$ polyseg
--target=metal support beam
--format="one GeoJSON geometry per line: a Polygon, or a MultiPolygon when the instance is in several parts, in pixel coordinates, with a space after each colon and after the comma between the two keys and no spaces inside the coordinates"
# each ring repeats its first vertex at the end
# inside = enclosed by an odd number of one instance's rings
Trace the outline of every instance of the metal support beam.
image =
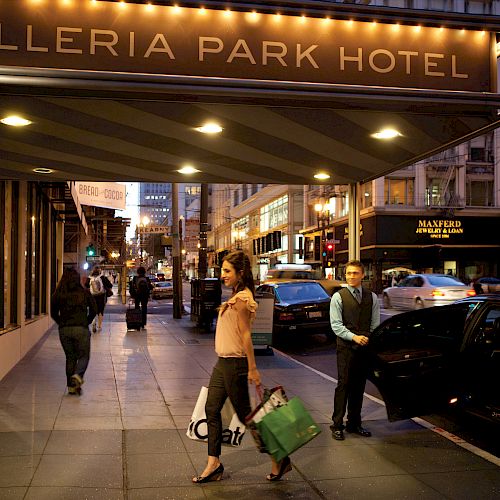
{"type": "Polygon", "coordinates": [[[172,267],[173,289],[173,319],[181,319],[183,307],[182,296],[181,260],[180,236],[179,227],[178,187],[178,183],[172,183],[172,267]]]}
{"type": "Polygon", "coordinates": [[[202,182],[201,187],[200,212],[200,235],[199,240],[200,246],[199,250],[198,271],[198,279],[205,279],[207,274],[207,243],[208,221],[208,184],[202,182]]]}
{"type": "Polygon", "coordinates": [[[352,259],[360,260],[360,190],[360,183],[353,183],[348,185],[349,208],[348,225],[348,233],[349,237],[348,242],[348,252],[349,260],[354,260],[352,259]]]}

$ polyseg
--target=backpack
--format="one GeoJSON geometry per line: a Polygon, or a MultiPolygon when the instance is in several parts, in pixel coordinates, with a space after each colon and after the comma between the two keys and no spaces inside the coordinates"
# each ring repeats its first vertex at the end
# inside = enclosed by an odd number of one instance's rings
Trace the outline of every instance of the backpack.
{"type": "Polygon", "coordinates": [[[100,276],[94,276],[90,278],[90,291],[92,295],[99,295],[105,293],[104,285],[100,276]]]}
{"type": "Polygon", "coordinates": [[[136,291],[137,295],[144,296],[148,296],[150,291],[150,289],[148,281],[146,277],[142,276],[141,276],[137,278],[136,283],[136,291]]]}

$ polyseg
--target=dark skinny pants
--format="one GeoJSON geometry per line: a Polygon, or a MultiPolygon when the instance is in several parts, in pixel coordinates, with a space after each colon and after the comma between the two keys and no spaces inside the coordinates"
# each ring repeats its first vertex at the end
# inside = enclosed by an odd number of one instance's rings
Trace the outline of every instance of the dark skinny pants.
{"type": "Polygon", "coordinates": [[[78,326],[68,326],[59,328],[59,334],[61,343],[66,356],[66,368],[67,386],[71,387],[73,384],[71,380],[72,375],[77,374],[83,379],[89,363],[90,355],[90,339],[91,335],[88,327],[78,326]]]}
{"type": "Polygon", "coordinates": [[[361,412],[367,373],[367,357],[363,348],[354,348],[342,339],[337,338],[337,353],[338,383],[335,391],[334,402],[334,408],[332,417],[334,429],[344,429],[343,420],[347,408],[347,426],[352,428],[361,425],[361,412]]]}
{"type": "Polygon", "coordinates": [[[240,421],[244,423],[246,417],[251,411],[248,387],[248,363],[247,358],[223,358],[219,357],[212,373],[209,385],[207,400],[205,408],[208,430],[208,456],[219,457],[221,453],[222,435],[222,426],[221,411],[228,396],[240,421]]]}

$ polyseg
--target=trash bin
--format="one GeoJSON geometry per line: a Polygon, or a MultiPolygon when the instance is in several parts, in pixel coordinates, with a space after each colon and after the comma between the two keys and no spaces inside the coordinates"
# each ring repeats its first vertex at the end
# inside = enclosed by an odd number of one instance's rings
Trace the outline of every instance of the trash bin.
{"type": "Polygon", "coordinates": [[[204,279],[195,279],[191,281],[191,320],[196,322],[199,327],[203,328],[208,332],[210,331],[215,317],[216,317],[218,308],[221,304],[221,298],[222,292],[220,279],[216,278],[206,278],[204,279]]]}

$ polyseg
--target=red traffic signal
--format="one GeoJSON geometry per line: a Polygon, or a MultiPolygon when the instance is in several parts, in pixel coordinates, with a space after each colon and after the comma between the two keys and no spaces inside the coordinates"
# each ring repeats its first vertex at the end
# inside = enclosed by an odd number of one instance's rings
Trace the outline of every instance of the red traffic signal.
{"type": "Polygon", "coordinates": [[[327,249],[328,251],[332,251],[334,247],[335,246],[331,243],[327,244],[327,249]]]}

